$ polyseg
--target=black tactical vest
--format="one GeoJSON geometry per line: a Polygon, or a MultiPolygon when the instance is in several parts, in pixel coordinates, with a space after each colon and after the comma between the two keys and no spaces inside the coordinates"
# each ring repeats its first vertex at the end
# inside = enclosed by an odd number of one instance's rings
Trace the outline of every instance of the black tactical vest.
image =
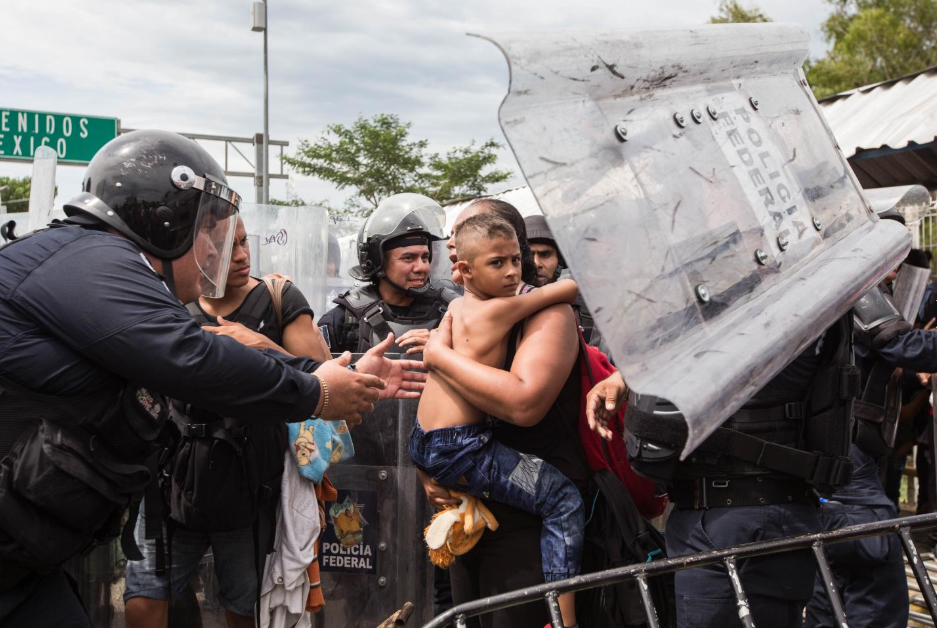
{"type": "MultiPolygon", "coordinates": [[[[363,353],[379,343],[391,333],[397,338],[411,329],[433,329],[438,326],[450,302],[460,294],[449,288],[433,286],[426,293],[415,300],[406,317],[395,315],[391,307],[381,300],[377,287],[372,284],[344,292],[333,301],[345,308],[345,318],[342,325],[342,337],[340,341],[342,347],[356,347],[355,352],[363,353]]],[[[387,353],[403,353],[402,349],[395,344],[387,353]]]]}
{"type": "Polygon", "coordinates": [[[853,363],[852,314],[844,317],[828,330],[822,359],[807,390],[795,394],[778,392],[769,385],[762,389],[683,461],[678,459],[687,437],[687,424],[679,415],[644,412],[630,405],[625,414],[625,425],[629,433],[629,456],[637,472],[672,486],[671,496],[681,508],[778,503],[802,499],[815,488],[824,494],[847,484],[852,476],[852,462],[848,456],[851,441],[853,407],[860,388],[859,372],[853,363]]]}
{"type": "Polygon", "coordinates": [[[107,390],[84,397],[63,397],[39,394],[0,377],[0,591],[7,589],[29,573],[45,573],[80,552],[116,536],[124,509],[152,483],[162,454],[172,447],[164,427],[170,411],[166,399],[146,389],[128,384],[121,391],[107,390]]]}

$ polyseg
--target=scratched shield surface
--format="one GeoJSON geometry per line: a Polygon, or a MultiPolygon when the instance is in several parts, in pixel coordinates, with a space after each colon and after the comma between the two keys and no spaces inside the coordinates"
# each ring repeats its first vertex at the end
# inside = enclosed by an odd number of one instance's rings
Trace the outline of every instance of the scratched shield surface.
{"type": "Polygon", "coordinates": [[[318,206],[296,207],[242,203],[240,213],[246,228],[251,249],[252,276],[259,277],[272,273],[278,273],[288,276],[301,291],[312,308],[316,318],[326,311],[327,282],[326,275],[327,265],[329,220],[327,210],[318,206]]]}
{"type": "Polygon", "coordinates": [[[488,38],[502,49],[510,66],[510,89],[499,111],[502,128],[595,318],[630,386],[643,397],[668,399],[683,413],[690,429],[684,457],[840,316],[906,254],[911,240],[901,224],[877,219],[820,112],[800,69],[808,50],[808,35],[797,25],[715,25],[686,30],[497,35],[488,38]]]}

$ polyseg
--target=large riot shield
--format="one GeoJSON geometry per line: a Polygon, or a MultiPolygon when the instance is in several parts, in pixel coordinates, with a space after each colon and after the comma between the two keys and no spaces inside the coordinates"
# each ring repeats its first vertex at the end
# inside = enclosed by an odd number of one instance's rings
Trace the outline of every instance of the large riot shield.
{"type": "Polygon", "coordinates": [[[799,26],[786,24],[736,24],[663,31],[499,35],[493,38],[510,63],[510,90],[499,111],[502,128],[595,318],[630,386],[637,392],[671,400],[685,416],[689,430],[685,456],[901,261],[911,240],[900,224],[878,221],[821,113],[800,68],[808,50],[808,36],[799,26]]]}
{"type": "Polygon", "coordinates": [[[317,313],[318,316],[335,307],[333,301],[339,294],[356,286],[357,282],[350,274],[350,269],[358,264],[357,237],[366,219],[357,216],[339,215],[335,216],[330,215],[328,227],[329,250],[326,277],[327,289],[325,309],[317,313]]]}
{"type": "Polygon", "coordinates": [[[318,628],[343,628],[347,626],[376,626],[408,600],[416,606],[409,623],[420,626],[432,617],[432,572],[422,534],[432,514],[408,454],[408,438],[416,417],[417,401],[388,401],[376,403],[375,411],[365,416],[363,422],[351,430],[355,451],[355,457],[329,469],[328,475],[338,490],[338,500],[326,504],[326,525],[323,529],[320,559],[322,591],[326,601],[326,607],[312,619],[318,628]]]}
{"type": "Polygon", "coordinates": [[[252,266],[251,274],[258,277],[271,273],[279,273],[290,277],[306,298],[317,316],[324,312],[326,300],[326,274],[328,243],[328,213],[324,208],[316,206],[283,206],[242,203],[240,213],[245,225],[251,246],[252,266]]]}
{"type": "Polygon", "coordinates": [[[30,181],[30,191],[27,232],[42,228],[51,221],[55,192],[55,176],[57,164],[57,152],[49,146],[41,146],[35,150],[32,175],[30,181]]]}

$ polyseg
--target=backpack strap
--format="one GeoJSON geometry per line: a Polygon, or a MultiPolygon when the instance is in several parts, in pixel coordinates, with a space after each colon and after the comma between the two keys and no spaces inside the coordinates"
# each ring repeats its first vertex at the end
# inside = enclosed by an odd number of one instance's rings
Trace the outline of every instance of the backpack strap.
{"type": "Polygon", "coordinates": [[[267,276],[262,279],[267,287],[271,297],[273,304],[279,329],[282,334],[283,328],[282,298],[288,280],[281,278],[274,278],[267,276]]]}

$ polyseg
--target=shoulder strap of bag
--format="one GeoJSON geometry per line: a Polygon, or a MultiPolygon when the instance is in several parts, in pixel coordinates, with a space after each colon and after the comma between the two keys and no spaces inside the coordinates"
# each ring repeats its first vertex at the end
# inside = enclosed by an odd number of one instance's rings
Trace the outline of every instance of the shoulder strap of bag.
{"type": "Polygon", "coordinates": [[[269,290],[274,307],[278,325],[282,334],[283,326],[282,297],[288,280],[281,278],[264,277],[263,280],[269,290]]]}

